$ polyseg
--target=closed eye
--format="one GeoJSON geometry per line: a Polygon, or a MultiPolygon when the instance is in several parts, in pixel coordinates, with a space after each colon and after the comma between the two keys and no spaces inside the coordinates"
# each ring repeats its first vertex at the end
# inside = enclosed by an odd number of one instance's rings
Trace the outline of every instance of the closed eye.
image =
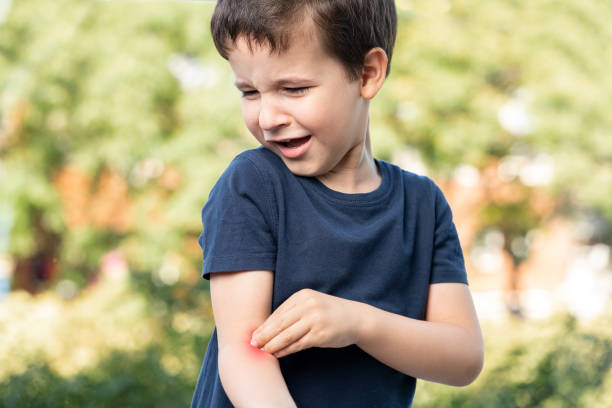
{"type": "Polygon", "coordinates": [[[311,87],[299,87],[297,88],[285,88],[285,90],[292,94],[296,94],[297,95],[306,93],[309,89],[311,87]]]}
{"type": "Polygon", "coordinates": [[[251,91],[241,91],[242,93],[242,97],[244,97],[251,96],[257,93],[257,91],[253,90],[251,91]]]}
{"type": "MultiPolygon", "coordinates": [[[[311,88],[309,87],[298,87],[294,88],[284,88],[285,91],[293,95],[301,95],[306,93],[311,88]]],[[[242,97],[246,97],[253,96],[259,92],[255,90],[250,90],[248,91],[241,91],[242,95],[242,97]]]]}

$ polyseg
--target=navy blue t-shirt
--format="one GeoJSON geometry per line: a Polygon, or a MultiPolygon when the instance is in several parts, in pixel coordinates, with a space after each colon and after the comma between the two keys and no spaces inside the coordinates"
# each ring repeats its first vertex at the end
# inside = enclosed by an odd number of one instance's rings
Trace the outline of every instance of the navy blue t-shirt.
{"type": "MultiPolygon", "coordinates": [[[[444,282],[468,283],[462,251],[449,206],[439,187],[430,178],[406,171],[386,161],[374,159],[383,180],[377,189],[367,193],[349,194],[332,190],[315,178],[294,175],[279,157],[264,146],[242,152],[234,158],[214,186],[202,211],[203,231],[198,241],[203,249],[203,278],[210,279],[210,273],[240,270],[274,270],[272,311],[297,291],[307,288],[343,298],[366,303],[387,311],[424,321],[429,284],[444,282]]],[[[406,408],[412,405],[417,380],[380,362],[354,344],[343,348],[311,348],[279,358],[280,368],[291,395],[299,408],[376,408],[406,408]]],[[[217,334],[215,327],[208,346],[190,407],[233,408],[223,389],[218,373],[217,334]]]]}

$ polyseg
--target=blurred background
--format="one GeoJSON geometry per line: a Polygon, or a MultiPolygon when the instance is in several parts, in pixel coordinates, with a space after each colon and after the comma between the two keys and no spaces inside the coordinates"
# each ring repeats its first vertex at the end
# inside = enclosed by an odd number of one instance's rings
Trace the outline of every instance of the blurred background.
{"type": "MultiPolygon", "coordinates": [[[[235,155],[258,144],[242,123],[239,99],[228,64],[216,53],[208,29],[214,2],[166,2],[75,0],[0,0],[0,407],[127,406],[188,407],[213,326],[208,281],[201,279],[200,212],[215,181],[235,155]]],[[[473,384],[459,389],[419,380],[414,407],[612,407],[612,271],[610,253],[612,242],[612,47],[612,4],[606,1],[430,0],[398,0],[399,28],[390,77],[370,107],[374,156],[435,179],[449,200],[465,256],[469,282],[486,340],[486,360],[483,372],[473,384]]]]}

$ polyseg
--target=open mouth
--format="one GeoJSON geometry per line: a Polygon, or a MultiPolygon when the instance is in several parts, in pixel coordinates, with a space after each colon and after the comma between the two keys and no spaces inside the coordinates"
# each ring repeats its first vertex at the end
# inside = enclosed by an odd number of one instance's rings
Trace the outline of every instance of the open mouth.
{"type": "Polygon", "coordinates": [[[290,141],[279,141],[278,143],[290,148],[297,148],[304,144],[308,141],[311,136],[309,135],[304,137],[288,140],[290,141]]]}
{"type": "Polygon", "coordinates": [[[306,136],[294,139],[281,140],[274,142],[284,157],[288,159],[297,159],[305,155],[309,149],[312,141],[312,135],[306,136]]]}

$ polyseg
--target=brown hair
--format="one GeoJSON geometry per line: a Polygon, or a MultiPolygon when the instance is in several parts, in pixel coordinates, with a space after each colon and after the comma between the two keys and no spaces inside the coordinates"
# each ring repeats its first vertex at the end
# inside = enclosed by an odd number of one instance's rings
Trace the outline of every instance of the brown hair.
{"type": "Polygon", "coordinates": [[[250,49],[253,43],[269,46],[271,52],[281,53],[289,48],[290,32],[291,28],[305,17],[310,16],[318,28],[319,34],[326,51],[344,65],[349,79],[354,80],[359,78],[366,53],[372,48],[381,47],[389,58],[385,76],[389,76],[391,59],[397,28],[397,17],[394,0],[218,0],[211,21],[211,31],[214,43],[221,56],[227,60],[231,48],[240,36],[245,38],[250,49]]]}

